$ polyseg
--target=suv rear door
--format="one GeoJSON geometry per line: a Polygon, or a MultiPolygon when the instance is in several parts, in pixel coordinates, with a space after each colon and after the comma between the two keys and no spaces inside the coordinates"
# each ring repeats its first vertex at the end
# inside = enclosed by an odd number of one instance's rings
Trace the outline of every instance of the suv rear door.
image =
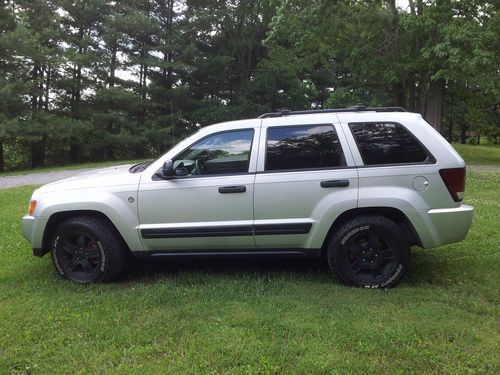
{"type": "Polygon", "coordinates": [[[254,231],[257,248],[307,249],[320,249],[331,225],[339,214],[357,206],[358,175],[344,135],[339,126],[335,115],[315,115],[313,116],[290,116],[263,119],[259,147],[259,154],[254,191],[254,231]]]}

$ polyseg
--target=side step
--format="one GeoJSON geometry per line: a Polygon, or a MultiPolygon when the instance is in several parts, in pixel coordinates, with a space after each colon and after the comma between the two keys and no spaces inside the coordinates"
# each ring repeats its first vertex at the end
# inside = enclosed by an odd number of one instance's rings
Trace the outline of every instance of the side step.
{"type": "Polygon", "coordinates": [[[213,251],[199,251],[195,250],[177,251],[137,251],[132,253],[138,258],[184,258],[188,257],[199,258],[226,257],[320,257],[321,253],[321,249],[263,249],[259,250],[235,250],[213,251]]]}

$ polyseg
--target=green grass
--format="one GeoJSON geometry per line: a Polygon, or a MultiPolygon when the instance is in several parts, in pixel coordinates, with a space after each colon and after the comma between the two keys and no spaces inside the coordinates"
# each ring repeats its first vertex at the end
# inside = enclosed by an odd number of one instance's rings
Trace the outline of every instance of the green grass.
{"type": "Polygon", "coordinates": [[[500,172],[473,172],[468,175],[467,202],[476,207],[476,218],[466,241],[431,250],[413,249],[411,271],[399,286],[390,290],[364,290],[341,286],[320,263],[289,260],[260,262],[237,261],[140,263],[125,281],[104,285],[79,286],[59,278],[53,271],[49,257],[35,258],[20,232],[20,217],[25,211],[32,188],[26,187],[0,191],[0,320],[0,374],[173,373],[191,374],[220,373],[240,374],[325,373],[500,373],[500,296],[498,284],[500,277],[500,172]]]}
{"type": "Polygon", "coordinates": [[[467,164],[480,165],[500,165],[500,145],[488,144],[490,145],[473,145],[454,143],[453,146],[460,154],[467,164]]]}
{"type": "Polygon", "coordinates": [[[137,159],[135,160],[126,160],[118,161],[116,160],[112,161],[96,162],[92,162],[76,164],[71,164],[56,166],[42,167],[33,169],[13,171],[9,171],[0,173],[0,177],[8,175],[20,175],[32,173],[44,172],[64,170],[78,169],[89,168],[97,168],[117,165],[121,165],[137,163],[145,160],[137,159]]]}

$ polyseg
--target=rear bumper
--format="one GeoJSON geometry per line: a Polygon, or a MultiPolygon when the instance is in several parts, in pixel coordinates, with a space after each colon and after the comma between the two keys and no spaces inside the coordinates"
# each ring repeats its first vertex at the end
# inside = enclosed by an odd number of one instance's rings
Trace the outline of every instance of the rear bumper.
{"type": "Polygon", "coordinates": [[[413,223],[416,230],[419,235],[424,248],[429,248],[462,241],[466,236],[472,223],[474,208],[467,205],[463,204],[456,208],[434,209],[413,214],[410,219],[413,223]]]}

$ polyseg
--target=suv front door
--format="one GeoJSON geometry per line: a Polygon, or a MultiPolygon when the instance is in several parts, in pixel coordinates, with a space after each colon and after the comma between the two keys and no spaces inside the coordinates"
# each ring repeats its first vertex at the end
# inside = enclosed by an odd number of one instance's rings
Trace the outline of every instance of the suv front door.
{"type": "Polygon", "coordinates": [[[177,155],[172,161],[176,177],[166,181],[152,176],[144,176],[140,185],[138,201],[140,224],[140,233],[145,251],[172,251],[202,250],[255,249],[252,227],[253,219],[253,193],[255,174],[256,152],[260,129],[256,127],[212,133],[196,141],[177,155]]]}

